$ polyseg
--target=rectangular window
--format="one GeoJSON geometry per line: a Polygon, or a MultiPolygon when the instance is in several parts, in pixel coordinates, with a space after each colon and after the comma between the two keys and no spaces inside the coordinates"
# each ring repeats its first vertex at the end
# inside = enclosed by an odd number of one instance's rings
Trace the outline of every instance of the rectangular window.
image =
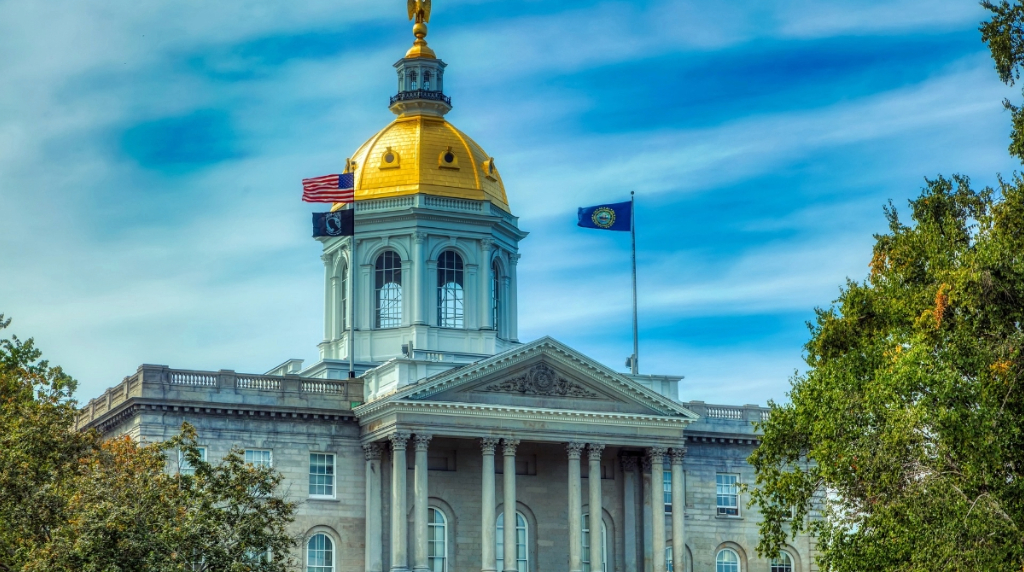
{"type": "MultiPolygon", "coordinates": [[[[195,469],[185,457],[183,452],[180,449],[178,453],[179,458],[178,461],[179,469],[179,473],[188,475],[192,475],[195,473],[195,469]]],[[[206,447],[197,447],[202,461],[207,461],[207,451],[206,447]]]]}
{"type": "Polygon", "coordinates": [[[672,511],[672,475],[671,470],[666,470],[663,475],[663,500],[666,512],[671,513],[672,511]]]}
{"type": "Polygon", "coordinates": [[[311,497],[334,498],[335,494],[335,456],[331,454],[311,453],[309,462],[310,466],[309,471],[309,494],[311,497]]]}
{"type": "Polygon", "coordinates": [[[732,474],[719,473],[716,475],[717,503],[717,515],[739,516],[738,489],[738,475],[732,474]]]}
{"type": "Polygon", "coordinates": [[[259,467],[272,467],[272,453],[270,450],[250,449],[246,449],[244,452],[244,459],[246,463],[259,467]]]}

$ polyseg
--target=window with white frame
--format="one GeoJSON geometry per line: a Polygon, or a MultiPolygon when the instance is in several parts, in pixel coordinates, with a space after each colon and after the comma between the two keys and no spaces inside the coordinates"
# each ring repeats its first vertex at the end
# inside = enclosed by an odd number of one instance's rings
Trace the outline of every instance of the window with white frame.
{"type": "Polygon", "coordinates": [[[738,555],[732,549],[721,549],[716,556],[716,572],[741,572],[740,564],[738,555]]]}
{"type": "Polygon", "coordinates": [[[333,498],[335,493],[335,455],[324,453],[311,453],[309,457],[309,495],[312,497],[322,497],[333,498]]]}
{"type": "Polygon", "coordinates": [[[666,572],[674,572],[673,550],[672,546],[668,546],[665,551],[666,566],[665,566],[666,572]]]}
{"type": "Polygon", "coordinates": [[[431,572],[448,572],[447,564],[448,560],[447,553],[447,521],[445,515],[439,510],[435,508],[430,508],[428,520],[428,564],[431,572]]]}
{"type": "Polygon", "coordinates": [[[402,313],[401,260],[397,253],[390,251],[385,251],[377,258],[375,266],[375,285],[376,315],[375,326],[380,329],[401,327],[402,313]]]}
{"type": "Polygon", "coordinates": [[[448,250],[441,253],[438,262],[437,270],[438,286],[438,326],[448,328],[464,328],[464,279],[463,260],[456,252],[448,250]]]}
{"type": "Polygon", "coordinates": [[[717,514],[727,516],[739,516],[739,507],[738,474],[719,473],[716,475],[717,503],[717,514]]]}
{"type": "Polygon", "coordinates": [[[665,511],[669,513],[672,511],[672,475],[671,470],[665,470],[663,474],[663,500],[665,507],[665,511]]]}
{"type": "MultiPolygon", "coordinates": [[[[523,514],[517,511],[516,516],[516,554],[517,558],[516,567],[517,572],[529,572],[528,528],[528,524],[523,514]]],[[[504,570],[504,522],[503,513],[498,515],[496,526],[496,544],[497,566],[498,570],[504,570]]]]}
{"type": "Polygon", "coordinates": [[[310,538],[307,542],[306,551],[306,572],[335,572],[335,565],[334,544],[331,538],[325,534],[321,533],[317,533],[310,538]]]}
{"type": "Polygon", "coordinates": [[[790,555],[786,551],[781,551],[778,558],[773,558],[771,561],[770,572],[793,572],[794,568],[793,565],[793,561],[790,555]]]}
{"type": "MultiPolygon", "coordinates": [[[[583,572],[591,572],[590,551],[590,523],[589,514],[584,514],[582,518],[582,527],[583,531],[582,546],[583,572]]],[[[601,572],[607,572],[607,527],[602,519],[601,525],[601,529],[602,547],[601,545],[602,561],[601,572]]]]}
{"type": "MultiPolygon", "coordinates": [[[[178,454],[179,458],[178,461],[179,473],[189,475],[194,475],[195,469],[185,456],[183,451],[179,450],[178,454]]],[[[207,461],[207,451],[206,447],[197,447],[201,461],[207,461]]]]}
{"type": "Polygon", "coordinates": [[[257,467],[272,467],[272,453],[270,450],[254,449],[246,449],[244,452],[244,458],[245,462],[257,467]]]}

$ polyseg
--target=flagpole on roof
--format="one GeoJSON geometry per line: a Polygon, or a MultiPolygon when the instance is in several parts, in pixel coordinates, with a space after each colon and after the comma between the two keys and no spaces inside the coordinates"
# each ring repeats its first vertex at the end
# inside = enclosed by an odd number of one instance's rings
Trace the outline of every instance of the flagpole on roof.
{"type": "Polygon", "coordinates": [[[631,231],[632,253],[632,291],[633,313],[633,355],[630,361],[631,368],[631,372],[634,376],[638,374],[638,330],[637,307],[637,286],[635,224],[635,193],[631,190],[631,207],[630,212],[631,216],[630,227],[631,231]]]}

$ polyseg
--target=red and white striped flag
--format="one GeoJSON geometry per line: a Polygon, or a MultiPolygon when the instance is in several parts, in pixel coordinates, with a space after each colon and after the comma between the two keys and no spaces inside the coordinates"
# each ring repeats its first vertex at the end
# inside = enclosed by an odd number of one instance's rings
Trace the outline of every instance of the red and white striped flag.
{"type": "Polygon", "coordinates": [[[335,203],[352,203],[354,199],[354,174],[350,173],[334,174],[302,180],[303,190],[302,200],[306,202],[335,203]]]}

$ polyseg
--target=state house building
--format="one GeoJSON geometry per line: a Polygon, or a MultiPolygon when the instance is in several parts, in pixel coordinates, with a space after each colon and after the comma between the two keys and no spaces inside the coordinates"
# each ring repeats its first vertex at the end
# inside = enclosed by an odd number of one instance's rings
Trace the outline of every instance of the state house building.
{"type": "Polygon", "coordinates": [[[172,437],[184,420],[196,426],[204,453],[212,461],[238,446],[251,463],[270,464],[284,475],[283,495],[299,504],[293,532],[302,539],[297,556],[306,572],[665,572],[805,572],[814,570],[814,538],[799,537],[772,562],[756,556],[758,511],[747,508],[741,485],[754,482],[746,459],[759,442],[751,424],[767,415],[766,408],[680,401],[679,376],[621,374],[549,337],[522,343],[517,334],[518,243],[527,236],[514,216],[494,158],[444,118],[452,104],[444,92],[445,65],[424,41],[429,13],[416,4],[415,44],[395,65],[398,88],[389,105],[396,118],[357,149],[347,164],[355,176],[355,236],[323,237],[325,328],[318,362],[307,367],[293,359],[262,375],[145,365],[83,408],[78,427],[155,442],[172,437]]]}

